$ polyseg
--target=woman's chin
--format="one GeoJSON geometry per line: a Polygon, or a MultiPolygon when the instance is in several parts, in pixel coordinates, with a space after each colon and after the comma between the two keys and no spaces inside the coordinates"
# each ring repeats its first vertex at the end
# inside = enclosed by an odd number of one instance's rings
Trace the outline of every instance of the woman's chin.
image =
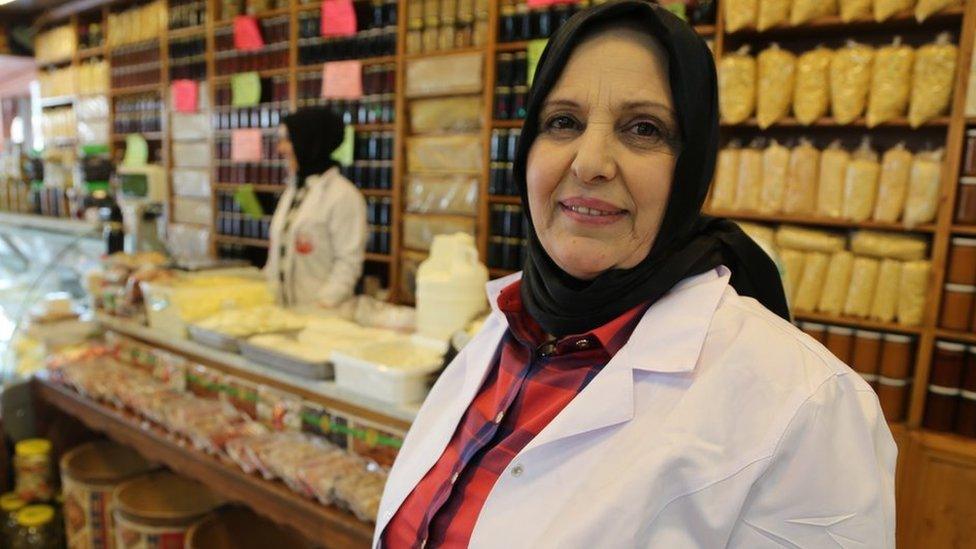
{"type": "Polygon", "coordinates": [[[613,252],[605,245],[594,245],[590,243],[582,243],[576,242],[563,245],[555,254],[550,253],[557,265],[568,274],[580,280],[590,280],[613,267],[613,252]]]}

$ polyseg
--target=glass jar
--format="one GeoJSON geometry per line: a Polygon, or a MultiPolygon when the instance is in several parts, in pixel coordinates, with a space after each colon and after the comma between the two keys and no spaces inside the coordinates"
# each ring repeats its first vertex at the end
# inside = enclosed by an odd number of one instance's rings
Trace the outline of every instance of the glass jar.
{"type": "Polygon", "coordinates": [[[50,455],[51,449],[50,441],[43,439],[27,439],[16,443],[15,448],[14,465],[16,486],[15,490],[19,497],[25,501],[46,501],[51,499],[54,493],[53,480],[53,472],[50,455]]]}
{"type": "Polygon", "coordinates": [[[13,492],[9,492],[0,496],[0,512],[2,512],[2,523],[0,523],[0,538],[2,538],[3,546],[8,547],[12,544],[13,539],[18,530],[18,525],[16,516],[18,511],[27,504],[13,492]]]}
{"type": "Polygon", "coordinates": [[[31,505],[23,508],[17,513],[18,530],[11,543],[11,549],[56,549],[58,545],[58,540],[54,526],[54,509],[48,505],[31,505]]]}

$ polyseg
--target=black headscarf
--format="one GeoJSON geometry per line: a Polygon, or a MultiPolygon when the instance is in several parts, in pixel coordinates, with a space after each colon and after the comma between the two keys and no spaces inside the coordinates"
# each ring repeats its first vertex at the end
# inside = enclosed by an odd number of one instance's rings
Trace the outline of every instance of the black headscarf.
{"type": "Polygon", "coordinates": [[[298,163],[297,184],[300,188],[308,177],[320,174],[338,164],[331,156],[343,141],[345,126],[339,115],[324,107],[312,107],[301,109],[284,117],[283,122],[286,127],[298,163]]]}
{"type": "Polygon", "coordinates": [[[514,175],[528,220],[528,250],[521,287],[523,302],[534,319],[549,333],[558,337],[584,333],[604,324],[641,303],[653,304],[683,279],[726,264],[732,271],[731,285],[741,294],[754,297],[777,315],[789,320],[789,312],[779,273],[769,256],[733,222],[704,216],[700,213],[712,179],[719,144],[717,76],[713,57],[705,42],[685,22],[659,6],[643,0],[619,0],[593,7],[574,15],[550,40],[539,61],[528,100],[526,118],[514,162],[514,175]],[[576,279],[557,266],[542,246],[531,222],[525,177],[528,154],[538,133],[538,118],[542,104],[561,75],[575,47],[594,30],[619,22],[630,25],[637,23],[661,44],[667,56],[671,91],[680,126],[680,145],[673,176],[670,197],[659,232],[648,256],[632,269],[610,269],[589,282],[576,279]]]}

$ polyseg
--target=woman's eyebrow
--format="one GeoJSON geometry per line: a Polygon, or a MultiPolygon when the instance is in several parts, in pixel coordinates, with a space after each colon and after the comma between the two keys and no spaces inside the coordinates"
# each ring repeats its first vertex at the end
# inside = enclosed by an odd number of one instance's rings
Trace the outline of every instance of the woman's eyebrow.
{"type": "Polygon", "coordinates": [[[665,104],[655,101],[640,100],[636,101],[627,101],[620,104],[618,108],[622,111],[630,111],[648,108],[656,110],[663,111],[670,116],[673,120],[677,118],[675,110],[671,107],[665,104]]]}
{"type": "Polygon", "coordinates": [[[547,100],[541,105],[543,109],[561,106],[570,108],[579,109],[580,107],[579,103],[569,99],[553,99],[547,100]]]}

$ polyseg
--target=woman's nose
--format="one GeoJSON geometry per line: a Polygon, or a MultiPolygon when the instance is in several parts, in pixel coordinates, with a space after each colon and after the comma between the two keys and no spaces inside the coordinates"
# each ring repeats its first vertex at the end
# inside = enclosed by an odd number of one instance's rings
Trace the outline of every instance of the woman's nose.
{"type": "Polygon", "coordinates": [[[578,146],[571,168],[575,177],[585,184],[597,184],[614,179],[616,173],[616,165],[612,155],[611,146],[612,128],[595,125],[589,126],[577,140],[578,146]]]}

